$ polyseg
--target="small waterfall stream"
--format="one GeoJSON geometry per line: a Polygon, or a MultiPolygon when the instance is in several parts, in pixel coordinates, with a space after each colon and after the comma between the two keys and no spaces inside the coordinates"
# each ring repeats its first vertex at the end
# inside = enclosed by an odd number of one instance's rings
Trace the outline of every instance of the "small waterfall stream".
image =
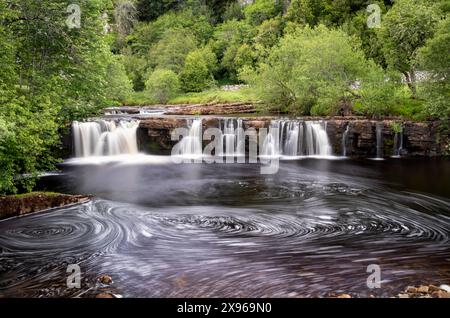
{"type": "Polygon", "coordinates": [[[383,160],[383,141],[382,134],[383,124],[381,123],[377,123],[376,126],[376,152],[377,154],[375,159],[381,160],[382,158],[383,160]]]}
{"type": "Polygon", "coordinates": [[[187,119],[187,125],[189,129],[189,134],[180,141],[181,156],[192,157],[201,157],[203,152],[202,149],[202,119],[187,119]]]}
{"type": "Polygon", "coordinates": [[[347,156],[347,150],[348,140],[348,136],[351,126],[351,125],[349,122],[346,127],[346,129],[343,134],[342,143],[342,156],[345,157],[347,156]]]}
{"type": "Polygon", "coordinates": [[[399,158],[401,157],[401,153],[403,149],[403,142],[404,136],[403,131],[403,127],[402,127],[400,132],[396,132],[394,137],[393,156],[395,158],[399,158]]]}
{"type": "Polygon", "coordinates": [[[281,120],[276,121],[272,121],[270,130],[261,150],[261,155],[266,156],[275,156],[279,155],[287,157],[308,156],[321,156],[326,157],[332,155],[331,147],[326,130],[326,122],[320,121],[307,121],[281,120]]]}
{"type": "Polygon", "coordinates": [[[223,153],[226,157],[241,156],[245,156],[245,139],[243,127],[243,119],[226,118],[221,121],[221,128],[223,135],[223,153]]]}
{"type": "Polygon", "coordinates": [[[75,156],[78,157],[105,156],[109,156],[125,154],[137,154],[138,150],[136,134],[136,131],[139,125],[139,121],[121,121],[117,123],[114,121],[99,120],[94,122],[73,122],[72,127],[74,142],[75,156]]]}

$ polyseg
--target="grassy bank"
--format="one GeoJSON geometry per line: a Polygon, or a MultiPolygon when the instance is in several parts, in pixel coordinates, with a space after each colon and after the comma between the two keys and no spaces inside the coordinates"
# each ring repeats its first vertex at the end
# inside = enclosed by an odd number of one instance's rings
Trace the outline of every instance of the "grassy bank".
{"type": "MultiPolygon", "coordinates": [[[[235,91],[225,91],[217,88],[206,91],[195,93],[185,93],[169,100],[168,104],[194,104],[217,103],[249,102],[253,102],[258,100],[256,95],[252,90],[245,88],[235,91]]],[[[143,106],[147,105],[158,104],[157,102],[147,97],[145,92],[134,92],[130,98],[126,101],[125,105],[130,106],[143,106]]]]}

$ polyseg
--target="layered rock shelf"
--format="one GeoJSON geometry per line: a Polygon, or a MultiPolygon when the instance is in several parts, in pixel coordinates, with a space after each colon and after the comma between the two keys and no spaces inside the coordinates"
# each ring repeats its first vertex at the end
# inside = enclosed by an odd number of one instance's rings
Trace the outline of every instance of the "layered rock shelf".
{"type": "MultiPolygon", "coordinates": [[[[316,118],[312,117],[295,118],[295,120],[313,121],[322,120],[327,121],[326,129],[334,155],[342,155],[342,147],[343,135],[347,130],[347,156],[356,157],[375,157],[377,152],[377,126],[381,127],[382,147],[383,156],[392,156],[394,149],[394,141],[398,127],[402,127],[403,146],[400,152],[400,156],[437,156],[448,155],[450,140],[449,136],[444,133],[441,127],[442,122],[436,121],[422,122],[404,121],[397,119],[390,119],[378,121],[355,117],[316,118]]],[[[140,150],[147,152],[161,154],[168,154],[176,142],[171,140],[171,132],[177,127],[187,127],[187,121],[185,117],[157,117],[142,119],[138,130],[138,139],[140,150]]],[[[247,129],[251,127],[257,130],[261,128],[269,128],[271,121],[280,118],[272,117],[243,117],[243,128],[247,129]]],[[[205,116],[202,121],[203,129],[220,127],[221,117],[205,116]]]]}
{"type": "Polygon", "coordinates": [[[0,197],[0,220],[13,217],[20,216],[43,211],[55,208],[88,202],[91,198],[90,196],[78,195],[70,195],[54,193],[37,192],[24,195],[14,196],[4,196],[0,197]]]}
{"type": "Polygon", "coordinates": [[[135,106],[111,107],[103,109],[104,114],[116,115],[125,114],[132,115],[143,114],[157,110],[161,110],[166,115],[222,115],[245,114],[251,114],[256,112],[256,107],[257,103],[238,102],[234,103],[218,103],[196,104],[159,105],[143,106],[135,106]]]}

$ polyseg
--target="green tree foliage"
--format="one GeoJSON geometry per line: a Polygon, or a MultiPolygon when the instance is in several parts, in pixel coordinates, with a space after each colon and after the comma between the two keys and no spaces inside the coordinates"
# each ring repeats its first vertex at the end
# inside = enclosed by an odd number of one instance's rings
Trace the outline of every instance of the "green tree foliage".
{"type": "Polygon", "coordinates": [[[245,18],[243,9],[243,5],[240,2],[236,1],[234,2],[230,2],[226,7],[224,12],[222,16],[222,20],[224,21],[233,20],[241,20],[245,18]]]}
{"type": "Polygon", "coordinates": [[[149,98],[155,102],[164,104],[168,102],[171,98],[175,97],[180,91],[180,82],[178,77],[176,73],[171,70],[157,69],[151,74],[145,83],[146,89],[145,91],[149,98]]]}
{"type": "Polygon", "coordinates": [[[181,28],[174,29],[169,29],[165,32],[163,38],[149,51],[149,60],[151,69],[157,68],[168,69],[178,73],[183,69],[185,59],[189,52],[197,48],[196,40],[192,33],[189,30],[181,28]]]}
{"type": "Polygon", "coordinates": [[[269,0],[255,0],[252,4],[248,4],[244,9],[244,14],[247,21],[252,25],[259,25],[265,21],[274,17],[281,13],[282,7],[281,3],[279,1],[269,0]]]}
{"type": "MultiPolygon", "coordinates": [[[[34,182],[32,176],[43,170],[52,168],[59,141],[58,130],[74,119],[82,118],[96,113],[100,108],[115,102],[120,93],[117,89],[112,96],[107,88],[113,84],[110,77],[118,74],[115,70],[120,69],[113,57],[107,37],[104,33],[105,21],[102,17],[104,13],[113,9],[109,0],[78,0],[81,11],[81,24],[79,28],[70,28],[65,24],[69,16],[67,1],[58,0],[46,0],[40,1],[24,0],[19,2],[0,1],[0,62],[1,68],[0,83],[0,130],[2,135],[0,139],[0,193],[8,193],[31,188],[34,182]]],[[[117,84],[116,88],[121,89],[123,85],[117,84]]]]}
{"type": "Polygon", "coordinates": [[[342,108],[349,107],[357,100],[362,99],[359,91],[375,81],[374,85],[383,85],[383,70],[371,61],[366,60],[362,51],[358,47],[354,40],[342,31],[329,29],[324,26],[320,25],[316,28],[299,28],[284,37],[274,49],[266,62],[261,64],[256,73],[247,71],[242,73],[243,78],[255,85],[266,103],[273,108],[278,108],[280,111],[306,115],[315,115],[338,114],[342,108]]]}
{"type": "Polygon", "coordinates": [[[119,56],[114,56],[111,62],[108,66],[107,71],[107,83],[105,91],[106,95],[110,99],[123,103],[129,98],[133,90],[133,86],[132,82],[128,77],[125,68],[124,64],[122,61],[123,57],[119,56]]]}
{"type": "Polygon", "coordinates": [[[426,45],[419,51],[418,62],[423,69],[429,72],[429,78],[423,84],[423,88],[422,92],[427,101],[427,106],[425,110],[426,114],[433,117],[445,119],[449,119],[450,115],[450,30],[450,14],[447,17],[439,22],[435,36],[427,41],[426,45]]]}
{"type": "Polygon", "coordinates": [[[329,1],[303,0],[292,0],[290,5],[286,14],[286,21],[293,22],[302,25],[307,25],[314,26],[318,25],[326,14],[329,7],[329,1]]]}
{"type": "Polygon", "coordinates": [[[213,74],[217,64],[215,55],[208,47],[190,52],[186,58],[184,67],[180,75],[180,78],[183,85],[183,89],[188,92],[200,92],[214,86],[215,82],[213,74]]]}
{"type": "Polygon", "coordinates": [[[384,17],[381,29],[379,33],[380,40],[383,45],[382,49],[386,60],[390,67],[400,72],[404,75],[413,95],[416,95],[416,80],[414,62],[419,49],[424,45],[427,39],[431,38],[435,30],[435,25],[437,20],[435,10],[427,1],[413,0],[397,0],[392,8],[384,17]]]}

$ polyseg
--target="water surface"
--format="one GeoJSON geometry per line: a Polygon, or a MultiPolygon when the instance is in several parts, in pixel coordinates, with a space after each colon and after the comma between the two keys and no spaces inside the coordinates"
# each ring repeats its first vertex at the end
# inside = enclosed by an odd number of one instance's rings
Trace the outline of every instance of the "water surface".
{"type": "Polygon", "coordinates": [[[89,203],[46,213],[0,222],[0,296],[92,296],[101,289],[96,279],[102,272],[111,275],[115,281],[110,291],[129,297],[311,297],[343,292],[363,297],[368,295],[391,296],[410,285],[425,283],[450,283],[450,182],[450,162],[446,160],[388,160],[384,161],[316,160],[282,161],[279,174],[271,176],[260,175],[260,166],[247,164],[219,165],[176,165],[159,159],[122,163],[98,163],[63,167],[62,174],[45,176],[39,187],[55,191],[95,194],[95,199],[89,203]],[[69,290],[65,287],[67,264],[78,263],[82,270],[83,283],[81,290],[69,290]],[[371,290],[366,286],[367,268],[371,264],[380,265],[382,272],[382,289],[371,290]]]}

